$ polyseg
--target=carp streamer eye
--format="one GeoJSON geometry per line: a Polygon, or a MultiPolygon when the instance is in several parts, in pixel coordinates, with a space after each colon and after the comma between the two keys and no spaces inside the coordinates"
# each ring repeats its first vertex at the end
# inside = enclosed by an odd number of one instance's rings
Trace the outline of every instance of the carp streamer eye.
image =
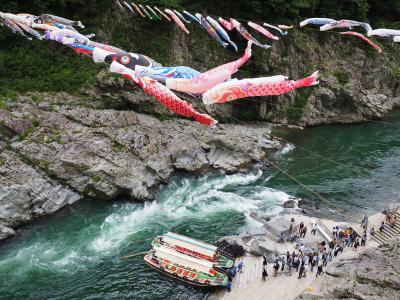
{"type": "Polygon", "coordinates": [[[130,58],[127,56],[122,56],[121,59],[121,63],[125,65],[129,64],[130,62],[130,58]]]}

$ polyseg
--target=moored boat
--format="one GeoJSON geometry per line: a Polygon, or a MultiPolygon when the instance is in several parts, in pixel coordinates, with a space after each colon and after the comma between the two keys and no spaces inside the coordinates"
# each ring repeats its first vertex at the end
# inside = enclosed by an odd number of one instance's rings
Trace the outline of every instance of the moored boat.
{"type": "Polygon", "coordinates": [[[155,238],[152,243],[153,248],[145,255],[144,259],[147,264],[151,267],[166,275],[191,284],[199,286],[217,287],[218,286],[226,286],[228,282],[227,270],[234,265],[234,260],[229,254],[223,253],[216,247],[207,243],[174,233],[168,232],[167,234],[155,238]]]}
{"type": "Polygon", "coordinates": [[[229,269],[234,265],[234,260],[232,256],[224,252],[213,245],[205,243],[201,241],[171,232],[169,232],[164,235],[158,237],[153,240],[152,243],[153,248],[156,249],[162,246],[170,248],[175,250],[178,252],[201,259],[203,259],[212,262],[214,268],[229,269]]]}

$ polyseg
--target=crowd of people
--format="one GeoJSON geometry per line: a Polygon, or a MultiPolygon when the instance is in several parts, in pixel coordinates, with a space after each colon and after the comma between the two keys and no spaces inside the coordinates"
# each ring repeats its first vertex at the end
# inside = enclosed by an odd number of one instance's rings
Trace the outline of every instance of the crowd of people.
{"type": "MultiPolygon", "coordinates": [[[[282,255],[276,255],[272,267],[273,272],[272,276],[275,277],[282,273],[288,276],[296,275],[298,279],[304,278],[310,273],[315,274],[315,277],[322,276],[329,263],[343,252],[345,248],[352,248],[352,251],[358,251],[359,248],[366,246],[368,238],[367,234],[369,222],[368,216],[366,214],[361,221],[362,233],[358,233],[351,227],[338,226],[333,226],[332,233],[333,239],[329,242],[323,241],[317,244],[313,247],[306,246],[303,240],[307,234],[307,227],[304,222],[300,222],[298,229],[294,231],[292,224],[286,233],[281,233],[279,243],[289,242],[296,243],[295,250],[290,253],[289,251],[282,255]]],[[[240,261],[237,267],[233,267],[229,272],[228,277],[229,281],[228,288],[228,292],[232,287],[232,281],[237,272],[243,272],[243,261],[240,261]]],[[[268,275],[268,259],[265,254],[263,257],[263,265],[261,277],[262,282],[266,282],[268,275]]],[[[386,221],[390,226],[396,225],[396,216],[387,214],[386,221]]],[[[315,236],[318,229],[318,224],[314,222],[310,234],[315,236]]],[[[371,239],[376,234],[374,226],[369,231],[371,239]]],[[[378,230],[381,232],[385,230],[385,221],[382,222],[378,230]]]]}

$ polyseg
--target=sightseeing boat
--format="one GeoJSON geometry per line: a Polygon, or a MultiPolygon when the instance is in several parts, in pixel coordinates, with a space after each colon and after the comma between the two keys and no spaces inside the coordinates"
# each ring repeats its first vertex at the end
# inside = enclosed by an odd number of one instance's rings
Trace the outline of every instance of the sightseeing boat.
{"type": "Polygon", "coordinates": [[[234,260],[232,256],[226,253],[214,246],[195,239],[174,233],[169,232],[164,235],[158,237],[153,240],[152,245],[154,249],[162,246],[167,247],[173,249],[178,252],[181,253],[211,262],[212,262],[214,268],[223,269],[227,269],[231,268],[234,264],[234,260]]]}
{"type": "Polygon", "coordinates": [[[145,255],[144,259],[147,264],[151,267],[166,275],[188,283],[199,286],[217,287],[218,286],[226,286],[228,282],[227,270],[234,265],[234,260],[228,254],[224,253],[214,246],[188,237],[169,232],[162,236],[155,238],[152,243],[153,248],[145,255]]]}

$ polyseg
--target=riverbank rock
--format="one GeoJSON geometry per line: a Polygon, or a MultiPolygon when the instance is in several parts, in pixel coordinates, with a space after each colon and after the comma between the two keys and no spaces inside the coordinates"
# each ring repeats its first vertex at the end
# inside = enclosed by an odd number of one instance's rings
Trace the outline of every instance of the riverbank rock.
{"type": "Polygon", "coordinates": [[[400,299],[400,275],[398,262],[400,259],[400,237],[397,237],[378,247],[368,249],[355,260],[346,260],[339,264],[325,276],[326,283],[323,285],[327,287],[325,295],[318,296],[318,299],[353,299],[366,300],[389,299],[400,299]]]}
{"type": "Polygon", "coordinates": [[[220,249],[232,255],[236,258],[237,257],[243,256],[245,253],[245,245],[242,239],[238,236],[227,236],[219,239],[216,244],[220,249]]]}
{"type": "Polygon", "coordinates": [[[21,224],[29,222],[36,217],[53,213],[59,209],[74,202],[83,197],[93,197],[97,199],[111,200],[126,196],[133,201],[143,201],[151,199],[159,186],[166,183],[174,173],[183,171],[198,174],[211,170],[223,170],[229,172],[235,172],[247,170],[268,156],[273,155],[283,147],[279,141],[271,139],[269,126],[265,124],[251,126],[233,125],[227,124],[219,128],[209,128],[190,120],[176,119],[160,120],[153,116],[141,114],[135,112],[110,109],[103,109],[95,98],[88,108],[83,106],[79,98],[67,97],[61,99],[62,94],[54,98],[44,96],[44,102],[35,103],[26,96],[18,102],[10,102],[7,109],[0,109],[3,120],[0,124],[0,137],[3,141],[0,153],[0,225],[14,229],[21,224]]]}
{"type": "Polygon", "coordinates": [[[248,253],[249,253],[255,256],[266,256],[268,261],[273,261],[274,253],[274,251],[266,248],[260,245],[260,243],[257,238],[253,238],[253,239],[250,243],[249,247],[246,249],[248,253]]]}

